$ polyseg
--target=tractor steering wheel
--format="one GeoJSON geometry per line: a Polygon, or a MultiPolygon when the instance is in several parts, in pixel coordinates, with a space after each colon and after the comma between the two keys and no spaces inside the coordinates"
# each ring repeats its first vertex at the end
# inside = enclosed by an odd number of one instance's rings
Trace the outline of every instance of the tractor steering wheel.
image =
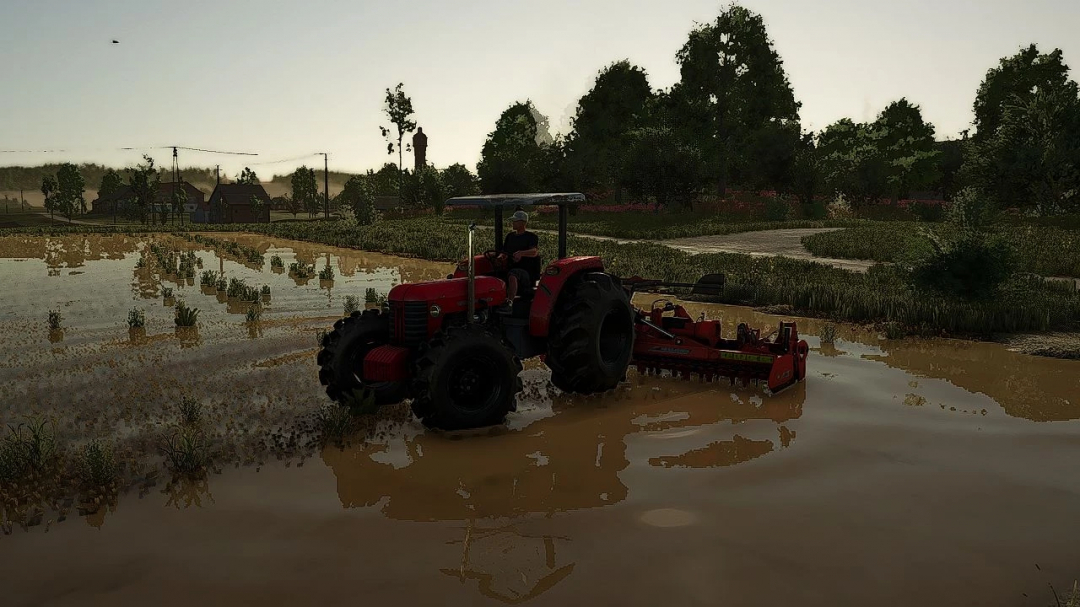
{"type": "Polygon", "coordinates": [[[505,258],[500,252],[490,249],[483,252],[483,255],[491,265],[494,270],[501,271],[505,269],[505,258]]]}

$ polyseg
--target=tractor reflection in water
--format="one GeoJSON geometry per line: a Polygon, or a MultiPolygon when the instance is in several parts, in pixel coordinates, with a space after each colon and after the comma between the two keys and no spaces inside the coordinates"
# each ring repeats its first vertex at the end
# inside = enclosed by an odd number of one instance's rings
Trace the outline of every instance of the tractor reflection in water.
{"type": "MultiPolygon", "coordinates": [[[[508,603],[522,602],[547,590],[572,573],[574,562],[555,558],[572,556],[572,539],[545,529],[524,535],[519,528],[554,524],[551,517],[561,512],[604,507],[626,501],[630,491],[619,475],[630,466],[629,453],[652,475],[666,475],[669,467],[709,467],[738,465],[791,445],[797,433],[787,426],[801,417],[806,393],[805,381],[766,399],[759,390],[631,375],[628,386],[600,396],[583,397],[561,394],[550,400],[554,414],[516,429],[501,428],[467,435],[426,432],[415,422],[388,424],[366,442],[347,448],[327,447],[320,456],[336,477],[339,500],[344,508],[377,507],[389,519],[421,522],[464,521],[462,565],[441,570],[464,581],[477,580],[481,593],[508,603]]],[[[523,416],[547,409],[540,389],[531,401],[522,402],[523,416]]],[[[528,377],[530,383],[547,383],[542,371],[528,377]]]]}

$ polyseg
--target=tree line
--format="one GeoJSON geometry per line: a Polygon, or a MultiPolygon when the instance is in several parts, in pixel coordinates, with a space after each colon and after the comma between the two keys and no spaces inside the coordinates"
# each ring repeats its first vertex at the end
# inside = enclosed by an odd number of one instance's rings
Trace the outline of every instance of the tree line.
{"type": "Polygon", "coordinates": [[[1045,214],[1080,211],[1080,97],[1059,49],[1044,54],[1033,44],[991,68],[976,93],[974,133],[952,141],[935,141],[935,127],[924,119],[918,105],[903,97],[889,104],[869,124],[845,118],[815,133],[801,129],[798,101],[760,15],[738,5],[730,5],[712,22],[696,27],[675,55],[681,79],[668,89],[654,90],[644,70],[623,59],[601,69],[592,88],[579,99],[569,134],[552,138],[546,119],[529,100],[514,103],[500,115],[485,142],[477,172],[484,193],[579,190],[620,193],[624,190],[662,205],[686,205],[705,192],[724,196],[731,186],[790,195],[809,207],[822,198],[840,195],[854,205],[907,198],[914,192],[934,190],[950,200],[967,187],[1001,207],[1045,214]]]}

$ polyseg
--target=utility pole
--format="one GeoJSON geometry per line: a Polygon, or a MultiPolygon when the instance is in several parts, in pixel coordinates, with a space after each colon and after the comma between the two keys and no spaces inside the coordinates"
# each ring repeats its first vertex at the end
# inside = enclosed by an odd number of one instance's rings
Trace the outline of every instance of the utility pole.
{"type": "Polygon", "coordinates": [[[329,219],[330,216],[329,211],[329,201],[328,178],[328,153],[316,153],[324,156],[324,191],[325,213],[325,219],[329,219]]]}

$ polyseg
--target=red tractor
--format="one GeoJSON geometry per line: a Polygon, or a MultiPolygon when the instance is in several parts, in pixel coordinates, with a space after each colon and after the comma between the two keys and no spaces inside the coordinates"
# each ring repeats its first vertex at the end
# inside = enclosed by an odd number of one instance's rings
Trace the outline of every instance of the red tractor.
{"type": "Polygon", "coordinates": [[[377,405],[396,403],[411,397],[413,413],[428,426],[449,430],[479,427],[502,423],[523,387],[519,376],[524,358],[540,357],[550,369],[552,383],[563,392],[588,394],[609,391],[622,382],[632,362],[642,369],[668,369],[684,375],[724,376],[767,380],[774,392],[805,377],[806,343],[799,340],[794,323],[783,323],[772,343],[741,326],[737,340],[721,340],[718,321],[692,322],[681,307],[673,305],[648,314],[631,306],[633,291],[688,286],[698,295],[718,295],[723,287],[723,275],[709,275],[692,285],[634,278],[624,281],[605,272],[601,258],[593,256],[566,257],[567,205],[585,201],[582,193],[458,197],[445,204],[494,210],[495,247],[473,256],[474,224],[469,227],[469,255],[446,280],[397,285],[388,294],[388,310],[365,310],[339,320],[324,339],[318,356],[319,378],[333,401],[372,397],[377,405]],[[535,288],[508,302],[506,284],[507,260],[503,252],[503,210],[542,204],[559,206],[558,258],[546,266],[535,288]],[[675,312],[674,317],[662,317],[664,310],[675,312]]]}

